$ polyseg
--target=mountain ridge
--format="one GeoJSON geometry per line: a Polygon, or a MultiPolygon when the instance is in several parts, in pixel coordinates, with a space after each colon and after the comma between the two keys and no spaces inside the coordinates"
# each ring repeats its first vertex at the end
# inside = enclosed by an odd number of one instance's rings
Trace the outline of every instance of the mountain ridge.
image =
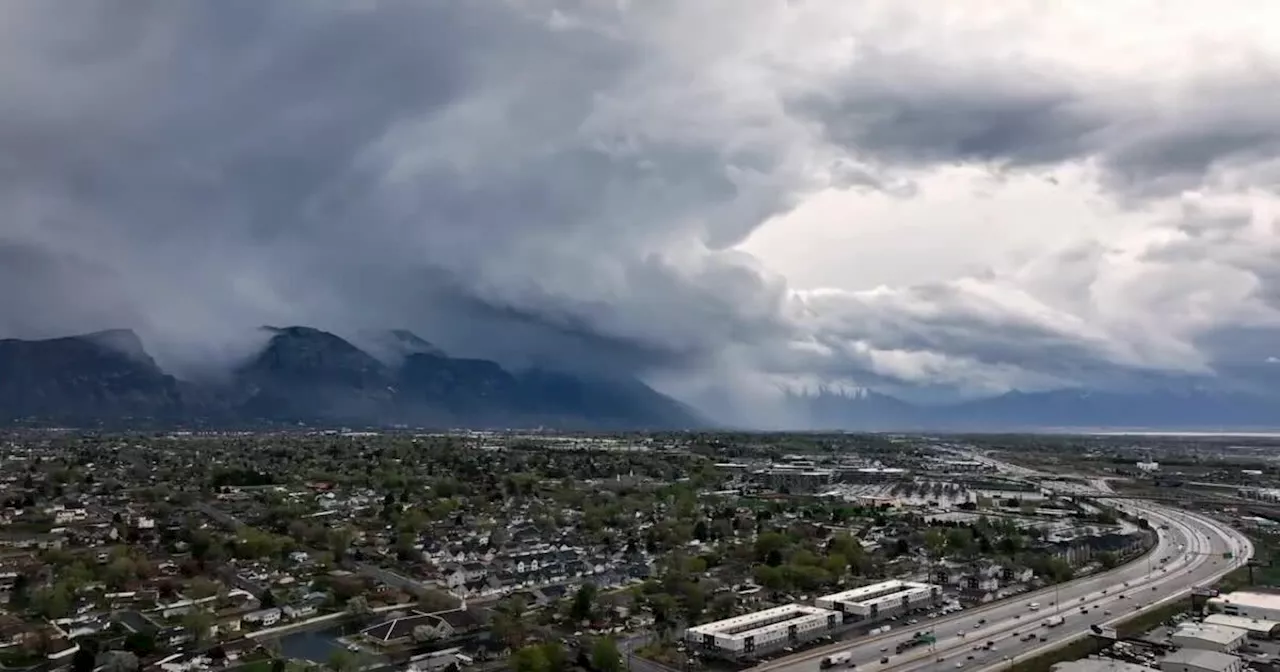
{"type": "Polygon", "coordinates": [[[263,327],[271,336],[265,345],[219,381],[182,381],[162,371],[130,329],[38,340],[0,340],[0,421],[11,423],[97,425],[139,424],[238,427],[270,425],[457,426],[494,428],[551,427],[570,429],[689,428],[707,424],[690,409],[636,380],[594,378],[535,370],[512,372],[489,360],[452,358],[406,329],[389,331],[391,340],[403,346],[392,362],[383,361],[336,334],[306,326],[263,327]]]}

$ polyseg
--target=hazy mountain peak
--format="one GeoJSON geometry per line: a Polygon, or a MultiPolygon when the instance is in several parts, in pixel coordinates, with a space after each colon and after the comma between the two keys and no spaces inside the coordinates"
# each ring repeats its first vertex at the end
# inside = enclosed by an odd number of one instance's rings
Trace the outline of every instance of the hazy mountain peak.
{"type": "Polygon", "coordinates": [[[365,331],[357,335],[355,341],[357,345],[384,363],[393,366],[399,366],[408,356],[421,354],[442,357],[448,356],[443,350],[408,329],[391,329],[387,330],[365,331]]]}
{"type": "Polygon", "coordinates": [[[133,330],[120,328],[98,331],[73,337],[125,355],[133,359],[150,363],[153,361],[140,338],[133,330]]]}

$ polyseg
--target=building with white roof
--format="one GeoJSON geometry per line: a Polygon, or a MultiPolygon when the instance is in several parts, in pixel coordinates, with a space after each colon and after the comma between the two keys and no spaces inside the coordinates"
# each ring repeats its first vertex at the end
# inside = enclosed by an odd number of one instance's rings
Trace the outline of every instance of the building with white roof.
{"type": "Polygon", "coordinates": [[[1258,639],[1271,639],[1280,638],[1280,621],[1276,621],[1242,616],[1233,616],[1225,614],[1210,614],[1202,621],[1208,625],[1217,625],[1245,630],[1252,637],[1258,639]]]}
{"type": "Polygon", "coordinates": [[[1051,666],[1051,672],[1158,672],[1153,668],[1117,660],[1090,657],[1073,661],[1060,662],[1051,666]]]}
{"type": "Polygon", "coordinates": [[[1248,636],[1248,631],[1238,628],[1209,624],[1183,623],[1171,636],[1172,642],[1180,647],[1229,653],[1239,650],[1244,644],[1248,636]]]}
{"type": "Polygon", "coordinates": [[[1243,668],[1243,662],[1239,657],[1219,652],[1188,648],[1176,651],[1165,656],[1160,665],[1161,672],[1241,672],[1243,668]]]}
{"type": "Polygon", "coordinates": [[[931,605],[941,597],[942,589],[938,585],[898,580],[891,580],[817,598],[815,602],[816,606],[843,614],[845,620],[877,620],[931,605]]]}
{"type": "Polygon", "coordinates": [[[828,634],[841,623],[840,614],[831,610],[799,604],[792,604],[688,628],[685,633],[685,641],[691,646],[710,654],[739,658],[745,658],[791,646],[828,634]]]}
{"type": "Polygon", "coordinates": [[[1231,592],[1208,599],[1209,608],[1213,611],[1227,615],[1269,620],[1280,621],[1280,595],[1242,591],[1231,592]]]}

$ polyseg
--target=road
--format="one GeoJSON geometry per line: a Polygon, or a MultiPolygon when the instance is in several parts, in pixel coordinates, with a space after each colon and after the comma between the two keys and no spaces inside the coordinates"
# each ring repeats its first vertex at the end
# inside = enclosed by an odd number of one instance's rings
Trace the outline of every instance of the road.
{"type": "Polygon", "coordinates": [[[1170,530],[1161,530],[1156,550],[1146,558],[1111,571],[991,605],[967,610],[951,617],[924,621],[914,626],[899,626],[891,634],[823,647],[756,666],[753,670],[777,672],[811,672],[819,669],[820,658],[832,652],[849,651],[858,669],[876,672],[942,672],[946,670],[992,670],[1086,634],[1092,624],[1111,624],[1135,613],[1140,607],[1184,595],[1191,587],[1210,583],[1245,562],[1252,552],[1252,546],[1244,536],[1212,519],[1143,502],[1125,502],[1121,505],[1146,517],[1155,525],[1167,524],[1170,530]],[[921,630],[934,632],[938,644],[894,655],[895,646],[921,630]],[[1048,629],[1040,623],[1053,614],[1064,616],[1065,624],[1048,629]],[[1037,635],[1033,642],[1020,640],[1032,631],[1037,635]],[[974,650],[989,642],[993,644],[992,650],[974,650]],[[1037,601],[1042,607],[1034,612],[1028,605],[1037,601]],[[1159,558],[1169,555],[1169,561],[1161,568],[1159,558]],[[1234,554],[1232,561],[1222,558],[1228,550],[1234,554]]]}

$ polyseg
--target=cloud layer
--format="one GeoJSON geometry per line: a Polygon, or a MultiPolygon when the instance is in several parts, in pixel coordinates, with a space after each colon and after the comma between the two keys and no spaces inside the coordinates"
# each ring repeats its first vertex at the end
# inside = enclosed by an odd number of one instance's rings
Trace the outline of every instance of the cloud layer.
{"type": "Polygon", "coordinates": [[[1263,1],[1224,17],[1201,2],[1120,1],[1105,12],[1016,1],[961,11],[921,2],[671,0],[435,2],[97,1],[76,15],[43,0],[15,0],[0,7],[0,160],[0,336],[44,336],[116,326],[136,326],[163,363],[184,371],[218,360],[257,324],[305,323],[349,333],[376,326],[408,326],[453,352],[528,362],[549,360],[643,374],[687,395],[798,380],[960,396],[1070,386],[1131,385],[1177,377],[1266,386],[1280,315],[1280,239],[1275,228],[1280,174],[1280,10],[1263,1]]]}

